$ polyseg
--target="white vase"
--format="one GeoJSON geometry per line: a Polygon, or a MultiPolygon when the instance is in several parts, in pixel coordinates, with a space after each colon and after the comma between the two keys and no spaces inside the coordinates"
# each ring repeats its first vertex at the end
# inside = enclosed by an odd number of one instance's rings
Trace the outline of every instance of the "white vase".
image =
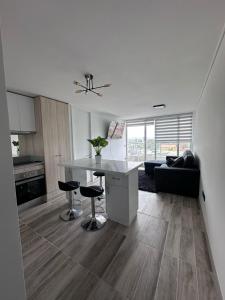
{"type": "Polygon", "coordinates": [[[95,155],[95,158],[96,164],[101,164],[101,155],[95,155]]]}

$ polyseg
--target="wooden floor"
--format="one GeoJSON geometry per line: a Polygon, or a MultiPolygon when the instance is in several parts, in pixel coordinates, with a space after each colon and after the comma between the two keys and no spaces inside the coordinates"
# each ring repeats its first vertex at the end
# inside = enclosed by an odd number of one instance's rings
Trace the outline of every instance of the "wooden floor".
{"type": "MultiPolygon", "coordinates": [[[[110,221],[102,230],[95,232],[85,232],[80,226],[81,219],[68,223],[60,221],[59,214],[66,206],[66,199],[58,199],[22,213],[20,217],[21,231],[27,299],[38,299],[49,300],[54,299],[71,300],[120,300],[124,299],[147,300],[201,300],[220,299],[216,291],[216,284],[206,242],[206,237],[198,205],[195,199],[167,194],[156,194],[139,192],[139,210],[137,218],[129,228],[110,221]]],[[[89,214],[90,200],[84,200],[83,205],[86,214],[89,214]]]]}

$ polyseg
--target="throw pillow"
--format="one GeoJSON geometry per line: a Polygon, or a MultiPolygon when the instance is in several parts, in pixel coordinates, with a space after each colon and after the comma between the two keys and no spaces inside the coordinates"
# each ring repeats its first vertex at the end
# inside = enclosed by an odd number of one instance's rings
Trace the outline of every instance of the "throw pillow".
{"type": "Polygon", "coordinates": [[[184,161],[184,167],[187,168],[193,168],[194,166],[194,161],[195,163],[194,157],[191,151],[186,150],[183,155],[184,161]]]}
{"type": "Polygon", "coordinates": [[[173,164],[175,159],[171,157],[168,157],[166,160],[167,167],[168,166],[172,166],[172,164],[173,164]]]}
{"type": "Polygon", "coordinates": [[[171,166],[174,167],[183,167],[184,165],[184,159],[181,155],[181,157],[176,158],[171,166]]]}

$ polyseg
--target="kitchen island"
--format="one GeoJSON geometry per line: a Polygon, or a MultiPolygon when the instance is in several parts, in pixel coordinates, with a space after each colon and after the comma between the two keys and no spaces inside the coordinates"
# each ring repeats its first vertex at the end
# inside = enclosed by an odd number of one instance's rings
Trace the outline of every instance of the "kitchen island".
{"type": "Polygon", "coordinates": [[[102,160],[101,164],[96,164],[95,159],[87,158],[70,161],[58,165],[65,168],[65,177],[66,181],[74,180],[80,182],[80,185],[87,186],[87,170],[103,172],[105,173],[105,184],[106,206],[106,211],[109,219],[110,219],[126,226],[129,226],[137,214],[138,204],[138,168],[143,164],[140,162],[120,161],[114,160],[102,160]]]}

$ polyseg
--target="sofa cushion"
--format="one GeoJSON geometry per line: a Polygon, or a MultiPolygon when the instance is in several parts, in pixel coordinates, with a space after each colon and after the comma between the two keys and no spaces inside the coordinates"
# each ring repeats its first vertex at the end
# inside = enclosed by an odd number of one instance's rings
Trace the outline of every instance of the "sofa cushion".
{"type": "Polygon", "coordinates": [[[182,167],[180,168],[184,167],[184,160],[183,156],[176,158],[172,164],[171,167],[179,167],[177,168],[182,167]]]}
{"type": "Polygon", "coordinates": [[[186,150],[183,154],[184,164],[182,165],[186,168],[193,168],[195,164],[195,159],[193,154],[190,150],[186,150]]]}

